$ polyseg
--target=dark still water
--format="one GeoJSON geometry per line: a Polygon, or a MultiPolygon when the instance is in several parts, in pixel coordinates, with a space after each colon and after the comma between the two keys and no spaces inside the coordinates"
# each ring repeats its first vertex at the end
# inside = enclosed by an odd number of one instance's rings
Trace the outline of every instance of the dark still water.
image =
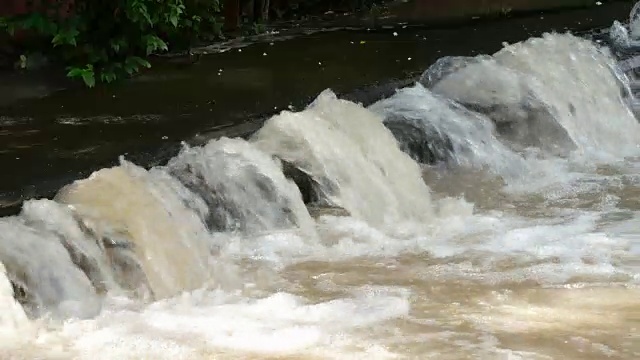
{"type": "MultiPolygon", "coordinates": [[[[44,98],[22,100],[0,109],[0,168],[5,169],[0,177],[0,206],[10,204],[22,198],[54,193],[61,186],[92,171],[117,161],[118,156],[124,155],[144,166],[166,160],[177,152],[180,141],[191,139],[194,135],[214,129],[221,129],[255,119],[291,105],[301,109],[322,90],[330,88],[341,94],[373,84],[388,83],[395,79],[415,78],[439,57],[446,55],[469,55],[495,52],[506,42],[520,41],[547,31],[583,30],[610,25],[613,19],[627,17],[630,4],[615,2],[597,8],[534,16],[439,30],[426,30],[399,27],[374,31],[358,30],[317,33],[281,42],[268,40],[243,48],[205,57],[197,64],[192,66],[159,63],[149,72],[131,81],[105,89],[92,90],[78,89],[58,92],[44,98]]],[[[367,101],[367,94],[360,94],[361,101],[367,101]]]]}

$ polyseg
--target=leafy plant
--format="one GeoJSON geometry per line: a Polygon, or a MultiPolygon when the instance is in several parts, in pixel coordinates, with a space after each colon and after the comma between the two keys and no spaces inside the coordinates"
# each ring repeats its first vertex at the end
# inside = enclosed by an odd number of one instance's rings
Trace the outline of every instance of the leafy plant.
{"type": "Polygon", "coordinates": [[[81,79],[87,86],[92,87],[98,82],[109,83],[121,78],[135,74],[142,68],[150,68],[150,64],[146,59],[149,55],[168,51],[170,42],[189,44],[207,26],[213,27],[217,20],[213,15],[220,13],[219,0],[75,0],[73,11],[69,12],[60,0],[44,0],[44,6],[30,13],[9,18],[0,18],[0,27],[13,36],[18,31],[30,33],[45,39],[50,45],[49,54],[67,64],[67,77],[81,79]]]}

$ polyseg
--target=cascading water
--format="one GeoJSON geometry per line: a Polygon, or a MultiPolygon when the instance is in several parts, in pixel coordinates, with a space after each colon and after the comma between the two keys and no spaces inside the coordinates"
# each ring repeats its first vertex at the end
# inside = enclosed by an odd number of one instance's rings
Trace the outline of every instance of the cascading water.
{"type": "Polygon", "coordinates": [[[306,110],[277,114],[248,140],[222,138],[201,147],[186,147],[166,165],[146,170],[122,159],[119,166],[99,171],[62,189],[53,200],[28,200],[19,215],[0,219],[0,358],[128,359],[283,358],[411,358],[634,359],[640,357],[640,291],[640,178],[637,174],[640,128],[621,92],[612,57],[592,43],[567,34],[549,34],[507,47],[492,56],[442,59],[424,74],[420,82],[366,108],[324,90],[306,110]],[[312,217],[307,208],[340,208],[344,211],[312,217]]]}
{"type": "Polygon", "coordinates": [[[307,212],[298,188],[285,177],[278,162],[243,140],[223,138],[212,142],[201,148],[186,148],[168,164],[169,171],[186,184],[207,201],[211,211],[209,223],[213,229],[223,231],[238,230],[251,233],[298,227],[310,235],[313,231],[312,219],[307,212]]]}
{"type": "Polygon", "coordinates": [[[434,215],[429,190],[422,180],[418,165],[399,149],[391,133],[383,126],[380,118],[358,105],[336,98],[334,93],[325,90],[308,109],[299,113],[285,112],[269,120],[252,139],[258,147],[293,164],[314,178],[328,202],[343,207],[356,217],[361,218],[376,226],[404,220],[427,221],[434,215]]]}
{"type": "Polygon", "coordinates": [[[446,76],[431,86],[434,91],[488,114],[503,130],[503,135],[509,139],[526,146],[537,146],[549,151],[565,154],[576,149],[590,156],[604,152],[619,155],[634,153],[637,149],[635,141],[639,134],[636,119],[622,98],[618,81],[610,72],[615,66],[612,58],[586,40],[561,35],[547,34],[542,38],[538,38],[505,47],[491,58],[472,62],[458,71],[446,76]],[[484,87],[487,91],[478,91],[484,87]]]}

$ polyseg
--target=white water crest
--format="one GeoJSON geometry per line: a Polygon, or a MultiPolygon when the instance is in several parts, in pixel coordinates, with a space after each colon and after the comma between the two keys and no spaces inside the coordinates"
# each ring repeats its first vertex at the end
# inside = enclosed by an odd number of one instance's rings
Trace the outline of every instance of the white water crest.
{"type": "Polygon", "coordinates": [[[0,262],[0,337],[5,340],[20,336],[19,332],[27,321],[27,316],[22,307],[14,298],[15,294],[11,283],[7,276],[6,270],[3,264],[0,262]]]}
{"type": "Polygon", "coordinates": [[[56,197],[57,201],[72,206],[90,228],[100,237],[106,237],[113,247],[123,246],[131,247],[147,278],[151,289],[155,297],[162,298],[201,287],[210,278],[209,271],[210,248],[208,244],[208,232],[196,213],[190,210],[178,193],[168,189],[182,186],[161,169],[154,169],[147,171],[132,164],[123,161],[121,166],[100,170],[84,180],[78,181],[63,189],[56,197]]]}
{"type": "Polygon", "coordinates": [[[482,169],[488,168],[495,172],[508,178],[519,177],[530,174],[533,169],[529,167],[526,159],[513,151],[497,138],[494,125],[491,120],[482,115],[470,111],[450,100],[434,94],[420,84],[412,87],[401,89],[393,96],[371,105],[369,109],[386,117],[393,115],[402,117],[404,121],[415,123],[424,132],[435,131],[447,137],[451,142],[453,147],[450,161],[459,166],[482,169]],[[429,126],[435,128],[430,131],[429,126]]]}
{"type": "Polygon", "coordinates": [[[296,185],[286,178],[279,163],[270,156],[244,140],[223,138],[211,142],[202,148],[186,148],[178,156],[171,160],[168,166],[170,171],[201,194],[203,198],[210,200],[209,208],[211,213],[208,215],[215,218],[210,221],[215,230],[224,231],[238,230],[247,233],[257,233],[279,229],[300,228],[309,235],[313,232],[313,222],[302,200],[300,192],[296,185]]]}
{"type": "Polygon", "coordinates": [[[19,215],[0,219],[0,358],[21,359],[401,359],[405,358],[640,359],[640,232],[639,125],[622,99],[610,56],[593,44],[570,35],[549,34],[507,47],[491,56],[440,61],[443,72],[428,72],[432,77],[367,107],[340,99],[328,89],[302,112],[285,111],[269,119],[249,140],[222,138],[200,147],[185,147],[167,165],[144,169],[121,158],[120,165],[99,171],[62,189],[54,199],[28,200],[19,215]],[[313,209],[345,210],[312,216],[313,209]],[[405,125],[408,132],[394,132],[391,123],[405,125]]]}
{"type": "Polygon", "coordinates": [[[44,232],[29,226],[19,217],[11,217],[0,219],[0,241],[4,244],[0,248],[0,259],[7,271],[10,280],[29,295],[27,299],[35,316],[51,315],[55,317],[88,317],[95,316],[100,308],[100,300],[88,277],[72,262],[69,254],[54,234],[44,232]]]}
{"type": "Polygon", "coordinates": [[[477,61],[446,77],[434,86],[434,91],[443,94],[463,103],[489,108],[498,104],[500,115],[508,115],[505,121],[512,122],[516,119],[522,123],[513,125],[525,133],[516,137],[527,145],[536,145],[549,148],[576,145],[578,153],[590,157],[606,154],[617,156],[633,154],[638,151],[636,140],[640,134],[640,126],[623,98],[618,79],[614,74],[615,63],[612,57],[589,41],[565,34],[546,34],[541,38],[533,38],[523,42],[506,46],[490,59],[477,61]],[[532,119],[531,110],[536,116],[532,119]]]}
{"type": "Polygon", "coordinates": [[[269,120],[251,139],[261,149],[295,165],[316,179],[322,191],[333,204],[343,207],[356,217],[381,226],[404,220],[428,221],[435,215],[429,190],[422,180],[419,166],[408,156],[400,150],[391,132],[384,127],[380,117],[356,104],[338,98],[330,91],[325,91],[304,111],[296,113],[286,111],[269,120]]]}
{"type": "Polygon", "coordinates": [[[640,2],[636,2],[631,11],[630,10],[629,22],[629,26],[631,34],[632,37],[636,40],[640,39],[640,2]]]}

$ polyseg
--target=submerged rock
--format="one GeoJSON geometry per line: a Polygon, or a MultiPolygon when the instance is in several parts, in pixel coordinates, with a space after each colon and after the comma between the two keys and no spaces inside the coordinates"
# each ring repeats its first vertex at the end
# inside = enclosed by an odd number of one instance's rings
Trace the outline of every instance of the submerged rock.
{"type": "MultiPolygon", "coordinates": [[[[310,226],[312,221],[309,216],[296,186],[287,180],[279,164],[269,155],[263,152],[244,140],[223,138],[212,142],[201,148],[186,148],[168,164],[168,171],[186,187],[206,201],[209,212],[206,222],[211,231],[259,232],[268,230],[310,226]]],[[[313,197],[311,185],[298,173],[291,175],[299,181],[298,185],[307,197],[313,197]]]]}
{"type": "MultiPolygon", "coordinates": [[[[440,72],[444,77],[424,76],[422,82],[435,93],[445,96],[473,111],[486,115],[495,123],[497,131],[501,137],[509,142],[518,150],[528,147],[536,147],[556,155],[562,155],[574,149],[575,145],[568,133],[560,124],[555,109],[542,100],[528,81],[520,74],[489,59],[479,58],[465,59],[466,60],[445,61],[439,66],[445,69],[440,72]]],[[[575,109],[572,104],[568,104],[568,111],[575,114],[575,109]]]]}
{"type": "Polygon", "coordinates": [[[40,229],[55,236],[67,251],[74,265],[85,274],[91,282],[98,293],[103,294],[109,291],[119,292],[123,290],[138,297],[145,297],[152,293],[147,277],[139,261],[136,257],[134,244],[128,239],[126,234],[109,229],[99,229],[96,223],[84,217],[72,206],[67,206],[45,199],[26,202],[21,214],[28,225],[40,229]]]}
{"type": "Polygon", "coordinates": [[[283,172],[286,178],[294,182],[300,191],[304,204],[319,203],[323,197],[319,188],[318,184],[310,174],[300,169],[290,162],[281,160],[283,172]]]}
{"type": "Polygon", "coordinates": [[[86,318],[95,316],[101,310],[101,300],[87,276],[73,263],[67,251],[55,236],[46,232],[35,229],[25,224],[20,218],[7,218],[0,221],[0,261],[5,265],[8,278],[11,282],[17,297],[31,316],[39,317],[49,313],[55,318],[67,318],[71,317],[86,318]]]}
{"type": "Polygon", "coordinates": [[[433,125],[419,119],[415,119],[398,113],[389,113],[383,122],[397,140],[401,150],[406,153],[414,160],[419,163],[432,165],[441,162],[445,162],[450,159],[453,154],[453,145],[447,135],[441,132],[433,125]]]}
{"type": "Polygon", "coordinates": [[[346,217],[350,216],[350,213],[345,209],[341,207],[335,206],[325,206],[312,204],[307,206],[307,208],[311,216],[315,219],[325,216],[346,217]]]}
{"type": "Polygon", "coordinates": [[[464,56],[446,56],[441,58],[440,58],[425,71],[424,71],[419,80],[420,84],[429,89],[431,88],[447,76],[454,73],[471,64],[476,64],[485,59],[491,59],[487,56],[468,57],[464,56]]]}

